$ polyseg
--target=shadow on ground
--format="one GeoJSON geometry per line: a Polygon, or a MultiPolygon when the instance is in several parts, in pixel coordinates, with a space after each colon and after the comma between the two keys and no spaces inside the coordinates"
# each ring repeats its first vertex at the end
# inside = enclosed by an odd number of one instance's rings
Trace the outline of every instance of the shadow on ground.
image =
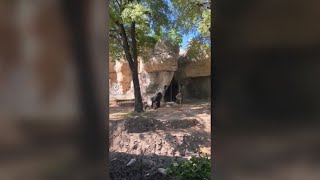
{"type": "Polygon", "coordinates": [[[196,155],[200,153],[206,153],[210,154],[210,152],[202,152],[201,148],[210,147],[211,138],[210,137],[210,133],[202,130],[203,127],[198,122],[196,119],[188,120],[190,119],[178,120],[162,121],[151,118],[139,117],[138,117],[125,120],[112,122],[112,125],[110,129],[110,138],[111,136],[110,143],[113,148],[118,148],[118,151],[139,154],[139,149],[145,150],[147,154],[156,153],[160,153],[163,155],[177,155],[183,156],[196,155]],[[199,126],[199,129],[193,129],[189,127],[199,126]]]}
{"type": "Polygon", "coordinates": [[[164,168],[174,159],[173,156],[179,157],[180,159],[189,157],[193,155],[197,155],[206,153],[211,155],[210,116],[210,103],[198,103],[196,104],[185,104],[182,106],[176,106],[170,107],[164,106],[156,110],[148,110],[140,114],[132,113],[133,107],[120,105],[120,106],[110,108],[109,135],[110,172],[111,178],[114,179],[166,179],[165,177],[158,172],[158,168],[164,168]],[[138,159],[132,166],[128,167],[126,165],[133,158],[138,159]]]}
{"type": "Polygon", "coordinates": [[[128,133],[142,133],[150,131],[162,130],[175,129],[184,129],[192,127],[197,125],[198,121],[195,119],[175,119],[168,121],[162,121],[152,118],[148,118],[138,117],[136,118],[131,118],[125,121],[125,131],[126,129],[128,133]]]}
{"type": "MultiPolygon", "coordinates": [[[[138,180],[142,179],[147,180],[167,180],[167,178],[159,172],[158,173],[158,168],[166,168],[176,157],[165,156],[160,156],[155,154],[151,155],[137,155],[125,153],[111,152],[109,154],[110,164],[109,162],[110,178],[113,180],[124,180],[122,179],[138,180]],[[127,163],[134,158],[138,160],[131,165],[132,166],[127,166],[127,163]]],[[[179,161],[180,160],[187,160],[180,157],[177,157],[179,161]]]]}

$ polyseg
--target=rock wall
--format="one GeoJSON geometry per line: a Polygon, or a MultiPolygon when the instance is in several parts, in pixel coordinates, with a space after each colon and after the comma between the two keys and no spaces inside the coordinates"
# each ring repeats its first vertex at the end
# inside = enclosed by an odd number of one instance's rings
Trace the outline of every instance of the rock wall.
{"type": "Polygon", "coordinates": [[[211,95],[211,76],[202,76],[200,77],[193,77],[185,79],[183,85],[183,96],[186,101],[193,100],[206,100],[210,101],[211,95]]]}
{"type": "Polygon", "coordinates": [[[153,96],[157,93],[160,92],[164,95],[166,89],[164,89],[165,85],[167,87],[169,86],[174,75],[174,71],[165,71],[148,73],[144,71],[140,75],[140,79],[141,93],[143,97],[144,101],[145,100],[153,96]]]}
{"type": "MultiPolygon", "coordinates": [[[[179,47],[173,46],[168,40],[160,40],[155,46],[154,48],[149,50],[149,58],[145,61],[139,58],[138,68],[140,88],[143,100],[145,101],[160,92],[164,95],[166,90],[165,86],[168,88],[174,76],[180,85],[182,83],[183,97],[186,100],[201,99],[206,100],[210,100],[211,90],[211,56],[207,55],[202,58],[195,60],[183,55],[179,55],[179,47]]],[[[110,62],[109,71],[109,76],[110,94],[117,99],[127,100],[134,99],[134,92],[131,71],[128,64],[125,60],[114,62],[110,62]],[[115,83],[118,85],[115,88],[115,83]]]]}
{"type": "Polygon", "coordinates": [[[189,100],[199,99],[206,100],[210,100],[211,94],[211,55],[209,54],[202,56],[202,58],[196,59],[189,58],[189,57],[185,55],[186,53],[185,54],[181,54],[179,58],[178,59],[178,64],[179,68],[178,69],[174,75],[175,79],[182,84],[183,98],[188,101],[189,100]]]}
{"type": "Polygon", "coordinates": [[[109,62],[109,72],[108,70],[109,76],[109,91],[111,96],[113,90],[112,86],[113,88],[113,84],[117,83],[117,77],[116,79],[117,75],[114,67],[115,65],[115,63],[110,61],[109,62]]]}
{"type": "Polygon", "coordinates": [[[179,67],[177,73],[176,71],[176,75],[178,79],[182,79],[196,77],[201,77],[210,76],[211,74],[211,55],[207,55],[203,57],[200,59],[191,59],[184,55],[181,55],[178,59],[178,65],[179,67]]]}
{"type": "Polygon", "coordinates": [[[129,93],[130,90],[132,85],[132,78],[131,71],[129,65],[126,61],[127,60],[119,60],[121,61],[111,62],[110,60],[109,69],[109,89],[110,95],[116,97],[120,97],[124,96],[129,93]]]}
{"type": "Polygon", "coordinates": [[[179,47],[173,45],[167,40],[161,40],[156,43],[154,50],[150,53],[151,56],[146,62],[140,61],[140,83],[142,96],[144,100],[148,99],[156,94],[161,91],[164,96],[165,91],[166,91],[165,87],[168,87],[170,84],[174,75],[174,72],[178,70],[178,65],[177,60],[179,51],[179,47]]]}
{"type": "MultiPolygon", "coordinates": [[[[139,57],[138,69],[139,74],[140,86],[142,97],[144,101],[159,92],[165,93],[164,87],[169,86],[172,79],[176,70],[177,72],[178,66],[177,59],[179,50],[179,46],[174,46],[167,40],[161,40],[156,43],[155,47],[148,51],[149,57],[145,62],[139,57]]],[[[117,99],[134,99],[134,94],[132,78],[130,69],[128,65],[125,61],[118,61],[114,63],[110,63],[109,70],[109,75],[110,95],[114,96],[117,99]],[[116,83],[120,86],[114,89],[114,83],[116,83]]]]}

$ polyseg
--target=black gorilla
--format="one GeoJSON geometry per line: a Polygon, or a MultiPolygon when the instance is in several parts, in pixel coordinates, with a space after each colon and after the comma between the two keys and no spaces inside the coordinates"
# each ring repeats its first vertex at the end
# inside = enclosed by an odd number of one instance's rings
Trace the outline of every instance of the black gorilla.
{"type": "Polygon", "coordinates": [[[154,109],[156,109],[160,107],[160,102],[162,98],[162,96],[163,96],[161,92],[160,91],[157,95],[151,98],[152,102],[152,106],[150,107],[153,107],[154,106],[154,102],[155,104],[156,102],[154,109]]]}
{"type": "MultiPolygon", "coordinates": [[[[157,95],[151,98],[151,103],[152,101],[151,108],[152,108],[156,109],[160,107],[160,102],[163,96],[161,92],[160,92],[158,93],[157,94],[157,95]]],[[[148,106],[147,104],[145,107],[145,110],[148,106]]]]}

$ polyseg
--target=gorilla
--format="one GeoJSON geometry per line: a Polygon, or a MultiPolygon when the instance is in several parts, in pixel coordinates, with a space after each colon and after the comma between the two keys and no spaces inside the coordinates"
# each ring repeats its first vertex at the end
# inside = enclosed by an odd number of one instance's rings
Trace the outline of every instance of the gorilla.
{"type": "MultiPolygon", "coordinates": [[[[160,102],[163,96],[161,92],[158,92],[156,96],[154,96],[149,100],[151,100],[151,108],[152,108],[156,109],[160,107],[160,102]]],[[[150,107],[148,104],[149,103],[146,103],[145,108],[146,109],[148,107],[150,107]]]]}

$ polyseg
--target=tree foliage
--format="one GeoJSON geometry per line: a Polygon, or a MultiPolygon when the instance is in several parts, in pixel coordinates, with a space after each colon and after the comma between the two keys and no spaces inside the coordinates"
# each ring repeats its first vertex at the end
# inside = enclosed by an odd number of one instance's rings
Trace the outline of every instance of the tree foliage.
{"type": "Polygon", "coordinates": [[[185,33],[198,31],[199,32],[203,35],[205,36],[209,33],[211,25],[211,0],[171,0],[171,3],[173,7],[176,20],[175,26],[180,32],[185,33]]]}
{"type": "Polygon", "coordinates": [[[110,36],[109,46],[110,56],[113,61],[119,60],[124,58],[128,61],[130,69],[132,73],[132,78],[134,87],[135,105],[135,112],[143,112],[143,106],[138,73],[138,56],[145,60],[148,58],[148,53],[147,49],[154,47],[155,43],[162,37],[166,37],[176,43],[181,43],[182,39],[172,25],[171,17],[172,13],[169,7],[167,0],[111,0],[109,11],[109,15],[111,20],[109,38],[110,36]]]}
{"type": "Polygon", "coordinates": [[[167,178],[172,177],[177,180],[209,180],[211,179],[210,174],[211,176],[211,161],[208,155],[207,154],[204,156],[200,155],[199,157],[193,156],[192,156],[190,160],[184,161],[178,161],[176,157],[169,165],[166,169],[166,174],[167,178]]]}
{"type": "Polygon", "coordinates": [[[187,51],[186,55],[189,59],[193,61],[197,61],[201,60],[206,59],[207,56],[211,56],[210,40],[209,42],[206,37],[198,36],[194,38],[189,42],[189,43],[186,49],[187,49],[187,51]]]}
{"type": "MultiPolygon", "coordinates": [[[[166,38],[179,45],[182,41],[182,34],[186,34],[192,32],[199,34],[191,44],[190,49],[193,48],[190,52],[198,53],[199,50],[205,48],[210,48],[210,44],[209,40],[210,36],[211,20],[211,0],[111,0],[110,5],[110,15],[111,21],[110,28],[110,54],[112,60],[118,60],[121,58],[125,57],[124,51],[122,47],[121,35],[120,30],[114,22],[117,21],[122,24],[123,24],[126,30],[129,35],[131,22],[135,22],[136,28],[135,38],[137,42],[137,54],[144,59],[147,59],[148,55],[145,50],[148,48],[153,48],[156,42],[161,38],[166,38]],[[196,49],[199,45],[201,48],[196,49]]],[[[130,46],[133,37],[128,37],[129,44],[130,46]]]]}
{"type": "Polygon", "coordinates": [[[210,54],[211,43],[210,39],[211,21],[211,0],[171,0],[176,23],[175,24],[175,28],[182,34],[194,33],[198,35],[192,39],[189,43],[186,56],[191,59],[196,60],[203,59],[205,56],[210,54]]]}
{"type": "Polygon", "coordinates": [[[123,25],[127,34],[131,52],[136,48],[138,56],[143,58],[147,58],[146,49],[154,47],[155,43],[161,38],[169,38],[173,42],[178,44],[182,42],[182,38],[180,34],[174,29],[172,25],[173,21],[169,20],[172,13],[166,0],[121,0],[111,0],[110,5],[110,17],[111,21],[110,28],[110,44],[109,44],[111,59],[114,60],[118,60],[125,57],[125,53],[123,47],[122,49],[123,43],[121,39],[121,31],[116,23],[123,25]],[[132,21],[136,24],[135,38],[137,42],[136,47],[131,47],[132,41],[132,34],[130,34],[132,21]]]}

